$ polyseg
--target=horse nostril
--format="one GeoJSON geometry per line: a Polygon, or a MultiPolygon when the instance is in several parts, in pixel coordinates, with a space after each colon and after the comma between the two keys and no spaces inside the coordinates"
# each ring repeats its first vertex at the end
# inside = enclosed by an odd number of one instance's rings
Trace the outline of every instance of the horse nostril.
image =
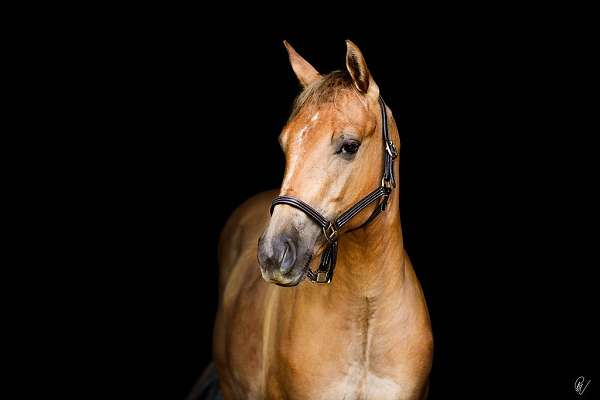
{"type": "Polygon", "coordinates": [[[281,265],[283,264],[285,258],[288,253],[290,245],[289,247],[289,244],[285,241],[284,241],[282,246],[283,250],[279,255],[278,264],[281,265]]]}
{"type": "Polygon", "coordinates": [[[269,270],[279,270],[280,273],[284,274],[290,271],[295,264],[297,256],[297,251],[293,240],[286,235],[279,235],[270,238],[260,237],[258,245],[258,261],[261,266],[269,270]]]}
{"type": "Polygon", "coordinates": [[[288,238],[284,238],[282,245],[283,248],[279,259],[279,263],[282,273],[287,273],[294,266],[296,259],[296,248],[293,242],[288,238]]]}

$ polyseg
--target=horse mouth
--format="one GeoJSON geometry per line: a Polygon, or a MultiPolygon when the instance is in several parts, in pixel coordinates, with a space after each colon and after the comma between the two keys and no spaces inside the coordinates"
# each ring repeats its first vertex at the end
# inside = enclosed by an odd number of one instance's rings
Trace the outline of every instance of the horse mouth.
{"type": "MultiPolygon", "coordinates": [[[[307,261],[306,261],[301,273],[296,279],[292,279],[291,281],[287,282],[281,282],[272,280],[271,282],[279,286],[284,287],[292,287],[296,286],[306,278],[309,270],[313,255],[308,253],[307,257],[307,261]]],[[[289,272],[288,274],[285,275],[289,275],[289,272]]]]}

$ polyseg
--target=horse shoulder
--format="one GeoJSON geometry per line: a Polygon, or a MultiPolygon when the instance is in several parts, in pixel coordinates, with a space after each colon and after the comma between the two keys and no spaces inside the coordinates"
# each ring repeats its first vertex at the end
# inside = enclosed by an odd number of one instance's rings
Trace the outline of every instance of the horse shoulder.
{"type": "Polygon", "coordinates": [[[260,356],[261,330],[258,316],[262,314],[267,284],[261,279],[256,256],[258,238],[268,220],[270,203],[279,191],[269,191],[257,194],[244,202],[231,214],[222,231],[218,245],[219,279],[219,306],[216,319],[213,345],[215,361],[218,369],[222,388],[236,394],[232,397],[238,397],[245,389],[249,394],[258,390],[248,378],[261,364],[260,356]]]}

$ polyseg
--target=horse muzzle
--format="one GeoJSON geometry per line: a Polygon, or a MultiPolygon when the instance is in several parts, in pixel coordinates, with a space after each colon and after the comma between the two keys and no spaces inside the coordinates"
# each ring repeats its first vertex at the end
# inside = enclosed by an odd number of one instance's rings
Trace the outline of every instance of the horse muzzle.
{"type": "Polygon", "coordinates": [[[305,253],[302,248],[298,235],[294,232],[282,233],[271,235],[265,232],[258,241],[258,261],[260,266],[262,277],[268,282],[274,283],[283,286],[295,286],[301,281],[304,275],[304,266],[302,260],[306,260],[306,255],[301,253],[305,253]]]}

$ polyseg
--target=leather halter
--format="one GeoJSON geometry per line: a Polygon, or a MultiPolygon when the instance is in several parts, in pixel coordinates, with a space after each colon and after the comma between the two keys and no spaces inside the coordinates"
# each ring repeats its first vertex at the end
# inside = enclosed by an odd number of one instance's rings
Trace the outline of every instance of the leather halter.
{"type": "Polygon", "coordinates": [[[310,268],[311,257],[308,261],[306,266],[308,279],[317,283],[331,283],[336,263],[339,231],[355,216],[374,202],[379,201],[371,216],[361,225],[357,229],[364,227],[374,220],[386,208],[389,196],[392,190],[396,185],[394,177],[393,162],[398,155],[396,147],[389,136],[386,106],[381,96],[379,100],[381,111],[382,135],[384,147],[384,164],[382,178],[380,186],[359,201],[332,221],[330,221],[308,204],[291,196],[278,196],[272,202],[270,212],[272,214],[274,207],[280,204],[285,204],[297,208],[306,214],[321,227],[328,244],[322,255],[318,270],[314,273],[310,268]]]}

